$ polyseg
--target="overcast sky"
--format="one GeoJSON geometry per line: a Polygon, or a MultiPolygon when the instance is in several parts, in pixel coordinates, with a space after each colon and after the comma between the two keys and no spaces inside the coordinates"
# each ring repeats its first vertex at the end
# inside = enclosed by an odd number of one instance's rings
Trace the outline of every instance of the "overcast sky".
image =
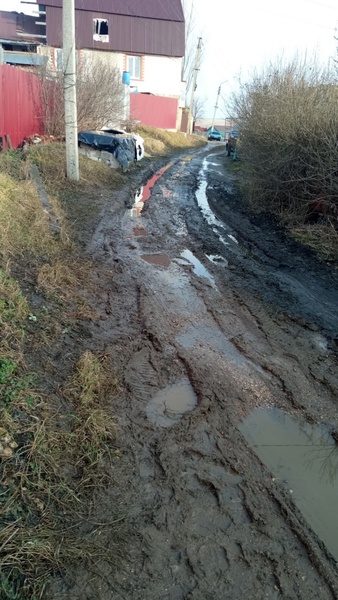
{"type": "MultiPolygon", "coordinates": [[[[202,36],[204,47],[204,60],[198,81],[197,95],[208,97],[205,112],[205,117],[212,117],[217,94],[218,87],[225,79],[229,82],[222,85],[222,95],[225,99],[234,88],[239,74],[245,80],[253,67],[260,68],[278,56],[293,57],[297,51],[303,54],[307,52],[310,56],[315,52],[322,63],[327,64],[336,51],[335,29],[338,25],[338,0],[189,0],[194,2],[196,14],[196,46],[198,34],[202,36]]],[[[10,10],[29,11],[28,5],[20,5],[20,0],[0,0],[1,10],[10,10]]],[[[223,103],[220,99],[217,117],[224,117],[223,103]]],[[[158,0],[158,2],[166,2],[171,0],[158,0]]]]}
{"type": "MultiPolygon", "coordinates": [[[[0,9],[6,11],[13,11],[24,12],[27,14],[33,14],[34,7],[30,7],[30,5],[20,3],[20,0],[0,0],[0,9]]],[[[43,4],[43,1],[41,1],[41,4],[43,4]]]]}
{"type": "MultiPolygon", "coordinates": [[[[217,94],[218,86],[225,80],[229,81],[222,86],[222,95],[226,98],[235,87],[237,78],[240,73],[243,81],[254,68],[260,68],[279,56],[292,57],[298,52],[311,55],[315,52],[322,63],[327,64],[336,51],[335,30],[338,24],[338,0],[241,0],[237,1],[221,0],[194,0],[198,25],[198,31],[202,36],[205,47],[205,57],[198,82],[197,94],[208,97],[205,117],[212,117],[217,94]]],[[[217,114],[221,117],[225,115],[220,109],[217,114]]]]}

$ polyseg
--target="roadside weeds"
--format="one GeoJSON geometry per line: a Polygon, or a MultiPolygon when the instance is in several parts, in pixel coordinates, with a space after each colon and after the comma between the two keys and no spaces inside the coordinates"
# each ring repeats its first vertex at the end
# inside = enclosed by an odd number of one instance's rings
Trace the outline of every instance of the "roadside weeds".
{"type": "Polygon", "coordinates": [[[301,208],[296,210],[295,207],[287,209],[282,206],[278,207],[272,204],[269,208],[259,200],[259,191],[255,192],[246,172],[245,160],[234,161],[231,159],[226,162],[226,167],[236,181],[236,186],[253,212],[267,212],[275,216],[283,225],[294,239],[298,241],[304,246],[315,252],[318,258],[322,261],[330,263],[333,265],[338,265],[338,232],[336,222],[330,215],[321,214],[316,216],[313,223],[308,223],[306,211],[301,208]]]}

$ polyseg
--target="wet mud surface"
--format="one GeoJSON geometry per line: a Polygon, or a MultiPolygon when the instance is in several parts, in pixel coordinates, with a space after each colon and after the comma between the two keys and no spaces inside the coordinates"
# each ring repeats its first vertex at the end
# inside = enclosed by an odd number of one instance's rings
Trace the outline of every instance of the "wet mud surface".
{"type": "MultiPolygon", "coordinates": [[[[307,503],[320,501],[320,493],[313,499],[308,489],[298,504],[290,491],[298,471],[292,473],[292,485],[286,479],[288,464],[274,466],[258,453],[250,433],[250,417],[256,409],[283,411],[290,418],[331,431],[338,430],[337,394],[338,278],[331,266],[323,265],[290,238],[268,217],[250,214],[235,189],[223,146],[210,147],[175,161],[152,180],[151,194],[143,202],[141,184],[120,193],[114,205],[108,203],[85,253],[96,262],[92,277],[96,280],[97,296],[93,301],[100,317],[91,328],[92,342],[112,354],[123,376],[126,392],[113,406],[118,426],[119,463],[112,465],[114,483],[96,508],[101,522],[108,519],[116,505],[122,516],[124,541],[114,566],[97,563],[95,574],[85,568],[54,592],[53,598],[88,600],[198,600],[327,599],[338,598],[338,570],[334,544],[325,545],[327,521],[315,528],[307,512],[307,503]]],[[[103,545],[113,546],[115,534],[104,528],[100,533],[103,545]]],[[[331,468],[322,467],[321,476],[334,482],[335,472],[331,468]]],[[[293,461],[292,440],[286,436],[289,449],[285,461],[293,461]]],[[[338,449],[334,437],[330,441],[333,460],[338,449]]],[[[298,460],[299,477],[307,466],[298,460]]],[[[338,534],[338,518],[332,524],[338,534]]]]}

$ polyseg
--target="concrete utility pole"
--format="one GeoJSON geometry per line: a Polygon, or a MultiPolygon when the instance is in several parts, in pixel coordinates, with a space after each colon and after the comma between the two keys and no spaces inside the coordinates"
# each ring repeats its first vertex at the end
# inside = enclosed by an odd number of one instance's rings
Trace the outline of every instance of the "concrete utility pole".
{"type": "Polygon", "coordinates": [[[67,177],[74,181],[79,181],[78,135],[77,118],[76,83],[76,55],[75,32],[75,9],[74,0],[63,0],[63,53],[64,75],[64,91],[65,113],[66,148],[67,170],[67,177]]]}
{"type": "Polygon", "coordinates": [[[214,131],[214,126],[216,114],[218,108],[218,104],[219,98],[221,91],[221,87],[225,82],[226,84],[228,80],[224,80],[219,86],[216,101],[214,113],[212,122],[211,133],[214,131]]]}
{"type": "Polygon", "coordinates": [[[194,70],[194,74],[192,84],[191,96],[189,108],[188,130],[188,134],[192,134],[193,122],[193,111],[194,95],[196,90],[196,86],[197,76],[199,70],[200,64],[200,59],[202,44],[202,38],[199,36],[195,60],[194,70]]]}

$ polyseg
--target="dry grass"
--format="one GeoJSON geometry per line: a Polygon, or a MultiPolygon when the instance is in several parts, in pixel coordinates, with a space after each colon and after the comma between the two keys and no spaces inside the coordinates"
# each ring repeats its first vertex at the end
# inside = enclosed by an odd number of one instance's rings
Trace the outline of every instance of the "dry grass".
{"type": "MultiPolygon", "coordinates": [[[[88,276],[91,265],[85,261],[78,262],[70,257],[71,245],[64,234],[57,239],[50,232],[48,219],[41,205],[33,184],[27,178],[28,167],[16,153],[1,156],[3,172],[0,176],[0,292],[0,492],[0,597],[9,600],[36,600],[41,597],[45,584],[52,573],[66,569],[75,562],[90,563],[99,556],[107,560],[115,560],[95,542],[95,536],[89,539],[80,534],[82,523],[90,524],[91,499],[111,478],[111,465],[115,455],[114,442],[116,426],[108,401],[122,389],[116,378],[111,376],[111,367],[107,357],[98,357],[88,350],[81,357],[71,378],[55,387],[50,397],[39,391],[41,384],[45,391],[50,383],[47,362],[39,366],[39,378],[29,373],[25,359],[25,351],[38,343],[40,358],[43,354],[40,347],[49,348],[53,340],[61,336],[68,320],[71,328],[75,319],[92,318],[93,312],[80,295],[81,287],[88,276]],[[11,267],[19,267],[12,272],[29,272],[30,281],[37,281],[40,291],[45,294],[45,305],[34,315],[16,280],[11,277],[11,267]],[[48,301],[49,295],[57,299],[56,308],[48,301]]],[[[60,179],[65,148],[51,146],[49,151],[42,148],[31,150],[35,158],[39,157],[44,165],[46,179],[55,194],[77,191],[60,179]]],[[[102,184],[101,174],[106,172],[106,167],[90,161],[85,176],[92,186],[102,184]]],[[[51,202],[64,228],[64,216],[55,195],[51,202]]],[[[122,179],[110,170],[104,184],[113,176],[115,182],[122,179]]]]}
{"type": "Polygon", "coordinates": [[[174,132],[148,127],[143,126],[137,128],[137,131],[144,140],[145,151],[152,155],[157,155],[170,154],[176,151],[185,149],[201,147],[206,144],[205,139],[195,135],[187,135],[181,132],[174,132]]]}
{"type": "MultiPolygon", "coordinates": [[[[337,139],[338,117],[338,96],[337,87],[331,73],[322,71],[314,61],[310,63],[297,58],[289,63],[279,62],[270,66],[262,73],[255,73],[250,81],[243,85],[239,93],[235,96],[233,109],[240,121],[240,137],[239,152],[244,166],[247,183],[246,192],[253,206],[274,212],[301,227],[307,222],[309,213],[315,205],[320,212],[312,218],[314,222],[321,220],[321,214],[327,216],[338,226],[338,182],[337,175],[338,153],[337,139]]],[[[320,229],[316,229],[312,237],[317,240],[320,229]]],[[[325,236],[324,247],[328,243],[325,236]]],[[[319,247],[316,240],[315,247],[319,247]]]]}
{"type": "Polygon", "coordinates": [[[45,254],[50,255],[56,253],[58,244],[49,228],[48,216],[43,209],[34,186],[31,182],[27,181],[19,183],[3,172],[0,176],[0,251],[4,259],[26,253],[36,256],[45,254]]]}
{"type": "Polygon", "coordinates": [[[23,295],[17,282],[4,271],[0,269],[0,331],[1,335],[0,352],[3,357],[11,356],[13,350],[15,350],[17,362],[22,362],[23,326],[29,315],[29,308],[26,300],[23,295]]]}
{"type": "Polygon", "coordinates": [[[144,141],[144,148],[146,153],[152,156],[155,155],[165,155],[167,151],[167,148],[163,141],[157,139],[149,138],[145,138],[144,141]]]}
{"type": "Polygon", "coordinates": [[[22,324],[27,318],[29,314],[29,310],[27,302],[22,293],[18,284],[14,279],[7,275],[5,271],[0,270],[0,310],[1,308],[0,317],[0,323],[4,324],[6,322],[17,324],[22,324]]]}
{"type": "Polygon", "coordinates": [[[94,189],[107,187],[115,189],[123,184],[127,178],[118,170],[111,169],[104,162],[93,161],[87,157],[79,154],[80,174],[80,180],[78,183],[72,182],[66,178],[66,161],[65,144],[61,143],[49,143],[32,146],[28,149],[28,159],[37,164],[41,173],[44,183],[48,190],[52,195],[74,192],[81,193],[85,190],[87,192],[94,189]]]}
{"type": "Polygon", "coordinates": [[[61,299],[65,299],[74,294],[74,290],[78,286],[79,282],[76,266],[75,264],[71,266],[59,261],[57,261],[52,264],[46,264],[39,268],[37,278],[39,287],[47,294],[56,295],[61,299]]]}
{"type": "Polygon", "coordinates": [[[111,450],[116,431],[115,423],[107,408],[107,399],[116,395],[122,389],[117,379],[112,377],[106,369],[104,363],[104,359],[100,359],[88,350],[82,356],[78,363],[75,375],[65,393],[74,401],[76,416],[70,442],[79,458],[77,462],[77,466],[81,465],[86,467],[86,485],[92,486],[93,470],[94,468],[94,481],[96,481],[95,471],[100,467],[103,471],[107,460],[111,455],[111,450]]]}
{"type": "MultiPolygon", "coordinates": [[[[10,598],[33,598],[35,594],[40,594],[50,573],[68,567],[76,561],[86,562],[97,558],[101,551],[94,541],[79,536],[78,527],[88,519],[86,497],[88,493],[97,492],[110,479],[111,461],[114,457],[114,442],[116,426],[106,401],[121,390],[117,379],[111,377],[104,361],[88,351],[81,357],[73,377],[64,390],[64,397],[68,400],[70,410],[67,415],[53,412],[51,405],[35,392],[31,380],[20,370],[13,359],[0,359],[0,386],[1,392],[0,415],[2,426],[0,433],[0,446],[8,452],[3,457],[1,469],[2,490],[0,508],[0,546],[2,550],[0,561],[0,596],[10,598]],[[6,597],[6,585],[9,591],[6,597]]],[[[109,558],[105,550],[104,559],[109,558]]]]}
{"type": "Polygon", "coordinates": [[[311,248],[326,262],[338,262],[338,231],[331,225],[302,225],[291,229],[291,232],[294,237],[303,244],[311,248]]]}
{"type": "Polygon", "coordinates": [[[6,173],[10,177],[17,181],[23,181],[27,179],[28,174],[28,170],[26,162],[22,160],[20,153],[15,150],[12,151],[9,150],[0,152],[0,173],[6,173]]]}

